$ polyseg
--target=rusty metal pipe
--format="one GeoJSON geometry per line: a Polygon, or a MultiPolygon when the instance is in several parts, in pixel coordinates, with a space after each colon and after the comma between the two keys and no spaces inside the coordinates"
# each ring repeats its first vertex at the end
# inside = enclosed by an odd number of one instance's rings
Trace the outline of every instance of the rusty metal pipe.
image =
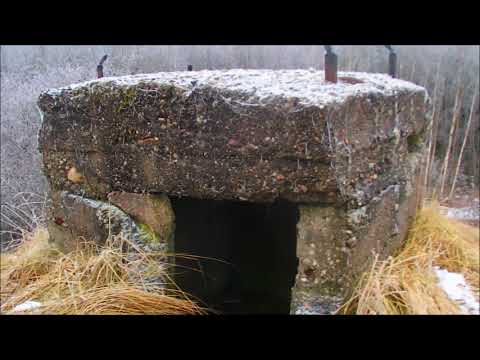
{"type": "Polygon", "coordinates": [[[325,80],[328,82],[337,83],[338,79],[337,80],[338,64],[338,58],[336,54],[332,52],[332,47],[328,45],[325,45],[326,54],[325,55],[325,80]]]}
{"type": "Polygon", "coordinates": [[[97,78],[102,78],[104,76],[103,71],[103,64],[106,60],[107,59],[107,55],[104,55],[97,66],[97,78]]]}
{"type": "Polygon", "coordinates": [[[103,76],[103,67],[102,65],[98,65],[97,68],[97,78],[102,78],[103,76]]]}
{"type": "Polygon", "coordinates": [[[396,76],[397,58],[397,57],[396,53],[392,52],[391,52],[389,56],[389,75],[393,78],[397,77],[396,76]]]}
{"type": "Polygon", "coordinates": [[[397,77],[396,76],[397,60],[397,56],[394,50],[391,46],[392,45],[385,45],[385,46],[389,51],[389,65],[388,74],[393,78],[397,77]]]}

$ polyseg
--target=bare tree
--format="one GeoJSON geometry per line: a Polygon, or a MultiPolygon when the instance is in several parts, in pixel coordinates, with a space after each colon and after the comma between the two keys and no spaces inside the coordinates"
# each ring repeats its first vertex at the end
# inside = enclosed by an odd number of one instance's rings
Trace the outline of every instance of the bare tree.
{"type": "Polygon", "coordinates": [[[434,84],[434,89],[432,103],[433,108],[432,111],[432,123],[430,128],[429,145],[428,144],[427,161],[424,183],[424,189],[428,192],[432,168],[435,156],[436,132],[438,128],[437,124],[438,122],[438,109],[439,111],[438,96],[439,80],[440,74],[441,58],[440,58],[437,65],[437,69],[436,76],[434,84]]]}
{"type": "Polygon", "coordinates": [[[448,170],[448,166],[452,150],[453,138],[454,132],[456,128],[457,123],[460,116],[464,89],[463,86],[463,72],[461,72],[457,86],[457,90],[455,100],[454,112],[451,120],[449,136],[448,145],[444,161],[441,182],[439,194],[439,198],[443,200],[443,196],[445,184],[447,178],[448,170]]]}
{"type": "Polygon", "coordinates": [[[472,122],[473,116],[474,118],[475,106],[476,102],[478,99],[478,82],[476,87],[477,89],[473,96],[472,103],[466,129],[465,134],[460,152],[458,160],[457,165],[453,179],[453,181],[450,192],[447,198],[451,198],[454,192],[457,178],[459,173],[460,166],[462,162],[462,159],[466,144],[470,134],[470,130],[472,122]]]}

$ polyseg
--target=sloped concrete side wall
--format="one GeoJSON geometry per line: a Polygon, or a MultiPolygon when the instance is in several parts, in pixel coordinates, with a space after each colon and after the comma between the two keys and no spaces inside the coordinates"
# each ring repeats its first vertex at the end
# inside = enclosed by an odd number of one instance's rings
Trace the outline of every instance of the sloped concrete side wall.
{"type": "Polygon", "coordinates": [[[51,201],[48,210],[48,228],[51,242],[55,243],[58,248],[66,252],[74,250],[84,241],[93,241],[99,245],[103,245],[109,237],[120,235],[145,251],[170,252],[173,246],[173,236],[175,225],[175,219],[168,197],[159,195],[123,194],[114,194],[115,205],[102,201],[90,199],[70,193],[66,191],[50,193],[51,201]]]}

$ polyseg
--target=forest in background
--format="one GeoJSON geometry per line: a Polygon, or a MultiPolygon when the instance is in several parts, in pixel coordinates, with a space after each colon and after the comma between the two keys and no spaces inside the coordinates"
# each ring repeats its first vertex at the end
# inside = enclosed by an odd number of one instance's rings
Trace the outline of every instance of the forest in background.
{"type": "MultiPolygon", "coordinates": [[[[323,69],[324,55],[324,46],[203,46],[2,46],[0,63],[1,83],[1,155],[1,187],[0,191],[2,206],[1,229],[15,231],[10,219],[21,222],[28,217],[30,224],[19,224],[22,228],[34,226],[42,220],[41,211],[47,184],[41,172],[41,159],[37,147],[37,135],[40,125],[40,117],[35,103],[41,91],[96,78],[96,66],[103,55],[108,54],[108,59],[104,65],[104,76],[116,76],[164,71],[184,71],[189,63],[194,70],[243,68],[288,69],[323,69]]],[[[439,125],[433,127],[434,142],[430,148],[435,160],[431,162],[429,187],[439,189],[445,172],[444,194],[448,194],[461,156],[460,173],[473,179],[478,187],[479,177],[479,164],[478,160],[480,131],[478,96],[479,68],[479,46],[394,46],[398,59],[398,77],[426,87],[433,102],[435,123],[439,125]]],[[[387,73],[388,51],[383,45],[373,46],[358,46],[333,46],[339,61],[339,71],[354,71],[387,73]]]]}

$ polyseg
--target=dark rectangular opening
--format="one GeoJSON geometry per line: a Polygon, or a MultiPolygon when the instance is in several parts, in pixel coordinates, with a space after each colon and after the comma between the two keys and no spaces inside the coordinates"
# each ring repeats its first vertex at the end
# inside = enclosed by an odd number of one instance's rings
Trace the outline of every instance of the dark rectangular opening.
{"type": "Polygon", "coordinates": [[[230,314],[286,314],[290,313],[291,290],[293,286],[297,269],[296,244],[297,231],[296,227],[299,216],[297,205],[284,201],[278,201],[272,204],[266,204],[226,201],[202,200],[187,198],[171,198],[176,218],[176,226],[174,243],[175,261],[176,265],[174,279],[180,288],[200,300],[215,312],[230,314]],[[181,254],[189,254],[197,258],[186,258],[181,254]]]}

